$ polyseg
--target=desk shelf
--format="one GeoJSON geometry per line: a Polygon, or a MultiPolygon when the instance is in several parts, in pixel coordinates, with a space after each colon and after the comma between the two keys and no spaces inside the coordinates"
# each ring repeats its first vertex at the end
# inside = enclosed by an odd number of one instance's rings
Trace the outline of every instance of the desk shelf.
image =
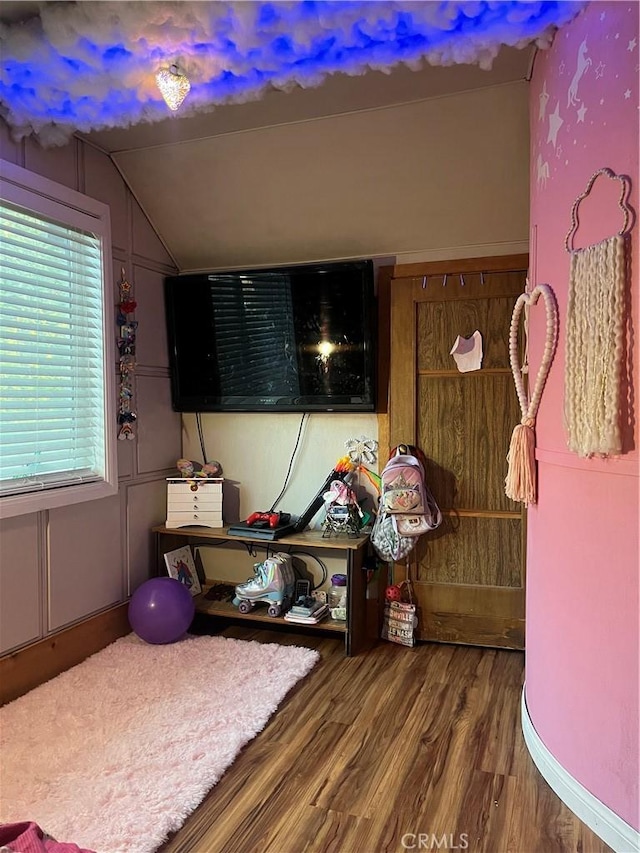
{"type": "Polygon", "coordinates": [[[164,553],[186,544],[194,546],[214,540],[227,545],[250,543],[268,547],[273,551],[330,549],[342,553],[347,577],[347,621],[327,619],[317,624],[302,625],[290,622],[281,617],[268,617],[267,608],[259,604],[248,613],[243,615],[230,601],[211,600],[204,597],[215,581],[205,581],[203,593],[195,597],[196,612],[208,616],[282,626],[295,630],[326,631],[344,635],[345,641],[345,651],[348,656],[357,654],[368,642],[366,635],[366,572],[363,567],[367,550],[368,536],[323,536],[321,531],[307,531],[273,540],[265,540],[258,537],[229,535],[228,528],[214,529],[193,526],[176,529],[160,526],[151,528],[156,537],[156,553],[159,574],[165,574],[164,553]]]}
{"type": "Polygon", "coordinates": [[[346,622],[328,618],[317,624],[304,625],[290,622],[282,617],[270,617],[267,613],[267,606],[259,602],[248,615],[240,613],[237,607],[230,601],[211,600],[206,598],[206,593],[216,581],[206,581],[203,587],[203,593],[195,597],[196,612],[212,616],[216,616],[269,624],[283,625],[292,629],[303,628],[318,629],[342,634],[346,633],[346,622]]]}

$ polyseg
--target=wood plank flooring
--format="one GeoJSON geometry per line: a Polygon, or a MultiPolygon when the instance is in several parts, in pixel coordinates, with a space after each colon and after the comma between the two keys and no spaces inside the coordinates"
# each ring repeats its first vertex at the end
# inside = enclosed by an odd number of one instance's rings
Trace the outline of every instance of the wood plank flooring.
{"type": "Polygon", "coordinates": [[[527,751],[520,729],[520,704],[524,664],[523,652],[424,643],[411,650],[383,642],[356,658],[345,658],[343,640],[317,635],[304,636],[234,625],[223,632],[225,636],[317,648],[322,659],[310,675],[294,688],[263,731],[242,753],[180,830],[161,849],[161,853],[394,853],[406,850],[423,851],[466,850],[475,853],[608,853],[610,849],[565,807],[540,776],[527,751]]]}

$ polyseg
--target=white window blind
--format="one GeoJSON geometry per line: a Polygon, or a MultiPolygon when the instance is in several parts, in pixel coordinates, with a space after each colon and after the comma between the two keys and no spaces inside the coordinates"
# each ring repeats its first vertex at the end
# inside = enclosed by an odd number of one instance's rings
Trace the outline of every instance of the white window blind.
{"type": "MultiPolygon", "coordinates": [[[[105,378],[110,370],[106,337],[103,241],[100,234],[56,219],[2,198],[0,202],[0,502],[4,503],[13,497],[58,491],[57,501],[42,506],[76,502],[81,497],[61,498],[59,492],[87,484],[108,482],[108,430],[115,430],[115,423],[107,423],[113,409],[108,405],[105,378]]],[[[78,220],[77,209],[69,219],[78,220]]]]}

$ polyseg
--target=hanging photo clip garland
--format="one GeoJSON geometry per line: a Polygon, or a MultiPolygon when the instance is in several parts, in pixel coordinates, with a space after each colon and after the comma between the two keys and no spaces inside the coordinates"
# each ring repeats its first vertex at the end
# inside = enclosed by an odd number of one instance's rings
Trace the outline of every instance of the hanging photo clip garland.
{"type": "Polygon", "coordinates": [[[521,422],[514,428],[507,457],[508,465],[508,473],[505,482],[505,493],[510,499],[528,504],[535,504],[537,499],[535,457],[535,422],[542,394],[555,353],[558,335],[558,310],[554,292],[548,284],[539,284],[532,291],[521,294],[516,301],[512,316],[509,339],[509,350],[510,362],[522,416],[521,422]],[[537,303],[542,295],[546,311],[546,334],[545,347],[530,401],[524,386],[523,374],[528,371],[526,348],[522,366],[519,362],[518,349],[518,332],[521,312],[526,306],[525,335],[528,336],[528,310],[537,303]]]}
{"type": "Polygon", "coordinates": [[[622,438],[620,418],[622,377],[625,353],[625,292],[628,267],[628,236],[635,222],[635,213],[628,200],[631,188],[630,179],[624,175],[618,175],[608,168],[602,168],[592,175],[585,190],[574,202],[571,213],[571,227],[565,240],[565,247],[571,257],[566,329],[565,385],[565,420],[568,448],[582,457],[615,455],[622,452],[622,438]],[[599,175],[620,182],[621,187],[618,205],[623,215],[622,228],[615,234],[597,244],[580,249],[574,249],[574,239],[579,226],[579,205],[588,196],[599,175]]]}
{"type": "Polygon", "coordinates": [[[118,285],[120,301],[117,306],[118,310],[117,318],[118,334],[119,366],[120,380],[118,414],[117,420],[119,425],[118,440],[130,440],[134,438],[133,426],[136,420],[136,415],[132,408],[133,388],[133,375],[135,367],[135,345],[136,331],[138,323],[131,317],[137,306],[136,301],[132,298],[131,285],[128,281],[123,267],[121,271],[121,277],[118,285]]]}

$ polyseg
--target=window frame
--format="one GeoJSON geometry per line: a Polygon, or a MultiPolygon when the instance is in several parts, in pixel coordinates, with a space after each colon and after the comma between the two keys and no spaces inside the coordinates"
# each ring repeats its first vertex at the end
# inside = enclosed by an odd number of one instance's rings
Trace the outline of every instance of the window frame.
{"type": "Polygon", "coordinates": [[[0,159],[0,198],[20,206],[37,215],[52,218],[62,224],[80,228],[95,234],[101,242],[102,292],[103,315],[102,320],[102,342],[104,355],[103,372],[103,397],[105,417],[103,439],[105,468],[103,480],[67,485],[20,494],[0,496],[0,518],[7,518],[103,498],[117,494],[118,484],[116,433],[114,312],[110,219],[110,210],[108,205],[9,162],[0,159]]]}

